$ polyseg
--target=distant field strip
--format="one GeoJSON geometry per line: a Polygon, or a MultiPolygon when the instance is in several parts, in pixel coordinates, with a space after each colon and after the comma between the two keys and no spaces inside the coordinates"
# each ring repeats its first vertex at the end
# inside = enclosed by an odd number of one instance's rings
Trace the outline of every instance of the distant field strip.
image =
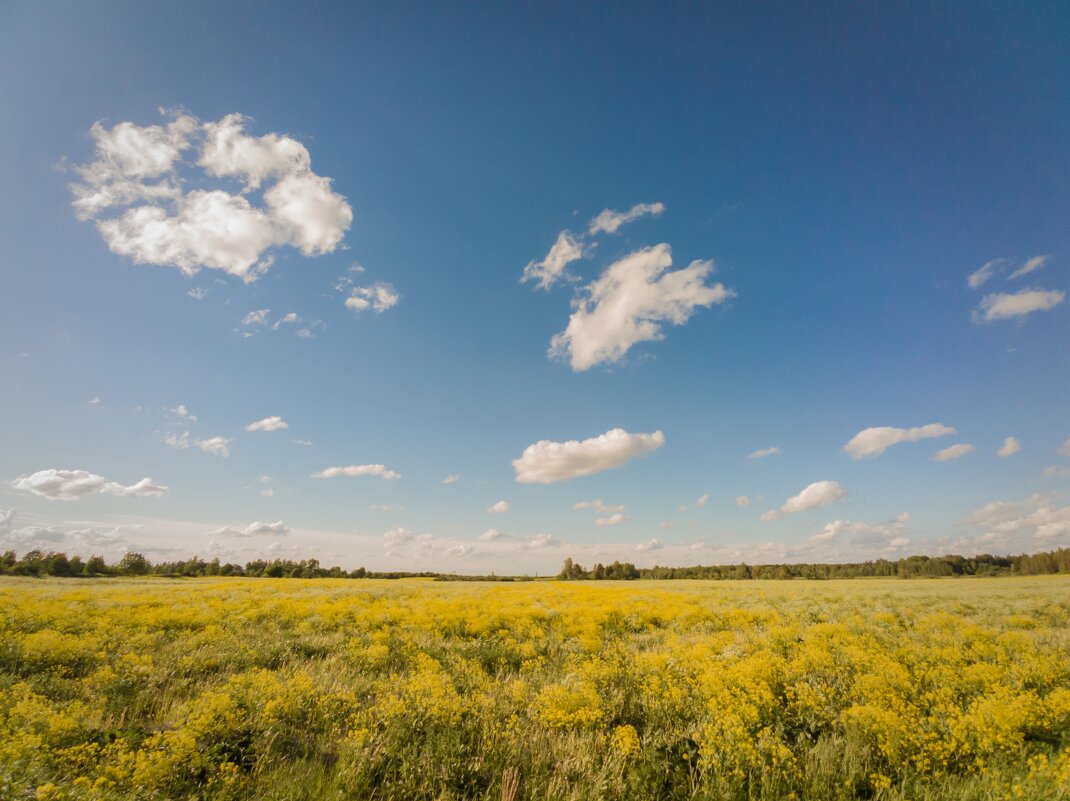
{"type": "Polygon", "coordinates": [[[1036,578],[755,582],[540,582],[516,584],[280,579],[0,579],[0,799],[494,799],[739,799],[977,799],[1070,799],[1070,577],[1036,578]]]}

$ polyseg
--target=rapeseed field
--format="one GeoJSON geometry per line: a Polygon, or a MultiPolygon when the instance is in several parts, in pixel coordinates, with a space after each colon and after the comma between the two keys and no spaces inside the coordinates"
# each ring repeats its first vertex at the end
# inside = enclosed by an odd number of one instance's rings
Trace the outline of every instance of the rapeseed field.
{"type": "Polygon", "coordinates": [[[796,582],[556,582],[477,584],[422,581],[221,579],[0,580],[0,799],[504,799],[816,799],[1070,799],[1070,582],[1062,576],[987,580],[796,582]]]}

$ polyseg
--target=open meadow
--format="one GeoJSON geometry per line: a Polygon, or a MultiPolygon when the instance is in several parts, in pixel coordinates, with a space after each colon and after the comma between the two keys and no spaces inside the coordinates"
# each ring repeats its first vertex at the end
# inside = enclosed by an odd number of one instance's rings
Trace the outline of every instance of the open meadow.
{"type": "Polygon", "coordinates": [[[0,799],[23,799],[962,799],[1070,799],[1070,580],[1056,577],[907,581],[450,583],[415,580],[192,579],[0,580],[0,799]]]}

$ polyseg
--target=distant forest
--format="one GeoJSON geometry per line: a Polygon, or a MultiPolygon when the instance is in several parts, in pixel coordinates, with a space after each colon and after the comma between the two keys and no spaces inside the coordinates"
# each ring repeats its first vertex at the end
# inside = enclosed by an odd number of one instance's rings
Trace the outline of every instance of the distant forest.
{"type": "MultiPolygon", "coordinates": [[[[1028,575],[1070,573],[1070,549],[1061,548],[1053,551],[1013,556],[995,556],[986,554],[970,557],[951,555],[937,557],[913,556],[901,559],[829,564],[790,563],[757,565],[725,565],[639,568],[630,563],[596,564],[588,570],[567,557],[556,580],[581,580],[704,579],[710,580],[805,579],[816,580],[879,577],[919,578],[1028,575]]],[[[418,577],[447,581],[532,581],[532,576],[476,576],[429,572],[374,572],[361,567],[349,571],[337,566],[325,568],[316,560],[253,560],[244,565],[194,558],[184,561],[152,563],[140,553],[130,552],[113,564],[107,564],[100,555],[87,558],[32,549],[20,558],[13,550],[0,554],[0,575],[70,577],[141,576],[223,576],[312,578],[391,579],[418,577]]]]}

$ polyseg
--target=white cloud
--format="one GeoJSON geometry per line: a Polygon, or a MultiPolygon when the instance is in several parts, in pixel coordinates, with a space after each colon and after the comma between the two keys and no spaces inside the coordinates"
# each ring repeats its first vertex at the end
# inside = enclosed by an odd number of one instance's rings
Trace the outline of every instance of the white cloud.
{"type": "Polygon", "coordinates": [[[652,538],[648,540],[638,544],[634,547],[636,551],[647,551],[660,550],[665,546],[656,538],[652,538]]]}
{"type": "Polygon", "coordinates": [[[630,521],[629,517],[621,513],[617,513],[607,517],[597,518],[595,521],[595,525],[599,527],[605,527],[618,525],[630,521]]]}
{"type": "Polygon", "coordinates": [[[97,406],[101,405],[102,401],[99,396],[91,399],[88,402],[89,405],[97,406]]]}
{"type": "Polygon", "coordinates": [[[187,295],[193,299],[198,301],[203,300],[207,296],[208,290],[203,287],[195,287],[187,292],[187,295]]]}
{"type": "Polygon", "coordinates": [[[662,324],[666,322],[676,325],[684,324],[696,309],[722,303],[736,295],[721,284],[708,285],[704,282],[714,269],[713,261],[694,261],[688,267],[673,271],[667,271],[672,265],[671,247],[661,244],[631,254],[610,265],[597,280],[584,288],[574,303],[575,309],[565,330],[551,338],[550,357],[568,358],[573,370],[580,372],[602,363],[617,363],[636,343],[663,339],[662,324]]]}
{"type": "Polygon", "coordinates": [[[225,458],[230,455],[230,451],[229,446],[233,439],[222,436],[216,436],[205,439],[199,439],[195,440],[195,444],[203,451],[225,458]]]}
{"type": "Polygon", "coordinates": [[[281,520],[274,523],[254,522],[242,528],[225,527],[212,531],[210,535],[217,536],[242,537],[267,536],[285,536],[290,534],[290,530],[281,520]]]}
{"type": "Polygon", "coordinates": [[[191,422],[197,422],[197,416],[190,413],[185,404],[181,404],[173,409],[167,410],[171,413],[181,418],[187,419],[191,422]]]}
{"type": "Polygon", "coordinates": [[[1008,280],[1012,280],[1022,276],[1026,275],[1044,267],[1051,257],[1048,255],[1039,255],[1029,259],[1018,269],[1008,276],[1008,280]]]}
{"type": "Polygon", "coordinates": [[[985,283],[998,271],[1002,269],[1010,261],[1006,259],[1000,258],[988,261],[968,277],[968,284],[971,289],[976,289],[985,283]]]}
{"type": "Polygon", "coordinates": [[[272,329],[277,330],[284,325],[296,325],[303,321],[300,315],[295,312],[289,312],[273,324],[272,329]]]}
{"type": "Polygon", "coordinates": [[[521,282],[534,280],[538,289],[549,290],[558,280],[571,280],[570,276],[566,269],[568,264],[582,258],[584,254],[582,242],[568,231],[562,231],[544,259],[538,262],[532,260],[524,269],[521,282]]]}
{"type": "Polygon", "coordinates": [[[1070,458],[1070,437],[1067,440],[1063,442],[1058,451],[1060,455],[1070,458]]]}
{"type": "Polygon", "coordinates": [[[1043,475],[1046,477],[1057,477],[1070,476],[1070,468],[1060,465],[1047,466],[1043,471],[1043,475]]]}
{"type": "Polygon", "coordinates": [[[204,143],[198,163],[209,175],[217,177],[237,177],[245,183],[247,190],[257,189],[267,179],[289,174],[310,171],[311,160],[307,149],[294,139],[276,134],[254,137],[245,134],[244,129],[247,120],[241,114],[229,114],[219,121],[204,124],[204,143]]]}
{"type": "Polygon", "coordinates": [[[260,490],[259,494],[263,497],[275,497],[275,489],[271,488],[260,490]]]}
{"type": "Polygon", "coordinates": [[[778,454],[781,452],[780,447],[772,447],[756,450],[748,454],[746,458],[751,459],[759,459],[778,454]]]}
{"type": "Polygon", "coordinates": [[[311,447],[312,443],[311,440],[303,439],[293,439],[290,441],[294,444],[304,447],[311,447]]]}
{"type": "Polygon", "coordinates": [[[528,446],[519,458],[512,462],[518,483],[540,483],[547,484],[593,474],[623,465],[635,457],[644,455],[663,446],[665,441],[664,434],[660,431],[632,434],[618,427],[601,435],[582,441],[573,440],[562,442],[543,440],[528,446]]]}
{"type": "Polygon", "coordinates": [[[958,443],[943,449],[933,454],[932,459],[936,461],[947,461],[960,458],[974,451],[974,446],[966,443],[958,443]]]}
{"type": "Polygon", "coordinates": [[[591,509],[603,514],[612,514],[624,511],[624,504],[614,505],[605,505],[601,499],[596,499],[589,501],[581,501],[574,504],[572,509],[577,510],[591,509]]]}
{"type": "Polygon", "coordinates": [[[164,495],[170,488],[156,483],[150,478],[144,478],[135,484],[126,486],[83,470],[46,469],[27,476],[21,476],[11,482],[11,486],[15,489],[53,500],[76,500],[84,496],[95,494],[109,494],[118,496],[141,497],[151,497],[164,495]]]}
{"type": "Polygon", "coordinates": [[[400,301],[400,295],[391,284],[383,282],[377,282],[372,285],[352,288],[350,296],[345,301],[345,307],[358,312],[370,309],[380,313],[393,307],[400,301]]]}
{"type": "Polygon", "coordinates": [[[363,465],[352,465],[344,467],[329,467],[311,476],[313,478],[332,478],[342,476],[354,477],[365,476],[375,476],[387,480],[395,480],[401,478],[400,474],[387,468],[381,464],[365,464],[363,465]]]}
{"type": "Polygon", "coordinates": [[[886,427],[873,427],[862,430],[851,439],[842,449],[854,459],[859,459],[879,456],[889,447],[899,443],[917,441],[922,439],[940,437],[956,433],[956,429],[936,422],[919,427],[908,428],[886,427]]]}
{"type": "Polygon", "coordinates": [[[500,500],[493,504],[486,509],[486,512],[490,514],[498,514],[507,512],[510,506],[509,502],[505,500],[500,500]]]}
{"type": "Polygon", "coordinates": [[[779,510],[766,512],[761,516],[761,520],[766,521],[779,519],[785,515],[827,506],[843,499],[848,494],[837,481],[824,480],[810,484],[798,494],[786,500],[779,510]]]}
{"type": "Polygon", "coordinates": [[[526,545],[527,549],[538,549],[559,546],[563,544],[561,540],[547,533],[539,533],[529,539],[526,545]]]}
{"type": "Polygon", "coordinates": [[[975,314],[975,321],[987,322],[1018,317],[1024,317],[1033,312],[1049,310],[1062,303],[1065,298],[1065,292],[1038,290],[1023,290],[1013,294],[997,293],[986,296],[981,302],[980,308],[975,314]]]}
{"type": "Polygon", "coordinates": [[[997,454],[1001,458],[1005,458],[1020,452],[1021,448],[1019,440],[1012,436],[1006,437],[997,454]]]}
{"type": "Polygon", "coordinates": [[[190,444],[190,435],[188,431],[183,431],[180,433],[170,432],[165,434],[162,440],[168,447],[183,450],[189,448],[190,444]]]}
{"type": "Polygon", "coordinates": [[[910,518],[909,514],[903,513],[894,520],[884,523],[873,524],[843,520],[835,520],[825,525],[821,531],[816,533],[809,538],[809,542],[815,545],[828,544],[839,540],[845,535],[849,535],[851,543],[861,545],[883,545],[888,550],[893,550],[904,546],[911,541],[901,535],[908,525],[910,518]]]}
{"type": "Polygon", "coordinates": [[[11,525],[17,514],[16,510],[0,510],[0,533],[10,530],[11,525]]]}
{"type": "Polygon", "coordinates": [[[999,502],[989,503],[968,515],[963,522],[968,525],[996,535],[1026,535],[1048,547],[1070,544],[1070,506],[1055,507],[1052,495],[1034,495],[1023,501],[999,502]]]}
{"type": "Polygon", "coordinates": [[[187,114],[178,117],[165,127],[120,123],[109,130],[97,122],[90,131],[96,147],[96,161],[77,169],[83,183],[71,185],[77,217],[94,221],[110,250],[138,262],[177,267],[188,276],[204,268],[217,269],[251,282],[272,265],[274,248],[291,244],[308,257],[336,250],[352,222],[352,211],[344,197],[332,191],[330,179],[312,173],[308,150],[292,138],[275,134],[255,138],[243,132],[248,119],[233,113],[216,122],[201,123],[187,114]],[[185,190],[187,185],[202,186],[204,178],[195,174],[197,166],[209,178],[226,179],[221,188],[185,190]],[[263,206],[252,205],[249,196],[267,181],[272,183],[262,192],[263,206]],[[195,150],[197,159],[185,159],[185,152],[195,150]],[[241,185],[236,193],[231,191],[234,179],[241,185]]]}
{"type": "Polygon", "coordinates": [[[266,325],[270,309],[260,309],[248,313],[242,320],[242,324],[246,326],[259,325],[266,325]]]}
{"type": "Polygon", "coordinates": [[[735,500],[737,506],[743,507],[747,506],[751,503],[751,499],[747,496],[738,496],[735,500]]]}
{"type": "Polygon", "coordinates": [[[250,432],[272,432],[289,428],[288,424],[279,416],[270,416],[249,424],[245,427],[245,431],[250,432]]]}
{"type": "Polygon", "coordinates": [[[470,556],[475,550],[471,544],[464,543],[446,547],[443,551],[443,554],[448,557],[463,558],[470,556]]]}
{"type": "Polygon", "coordinates": [[[461,476],[457,474],[448,474],[440,483],[444,485],[450,485],[458,482],[461,480],[461,476]]]}
{"type": "Polygon", "coordinates": [[[619,212],[606,209],[590,221],[587,233],[592,236],[602,232],[613,234],[618,232],[622,226],[643,216],[649,215],[658,216],[664,212],[665,208],[664,203],[656,202],[654,203],[641,203],[624,212],[619,212]]]}
{"type": "Polygon", "coordinates": [[[708,502],[711,496],[707,493],[705,493],[696,500],[694,506],[696,508],[703,508],[708,502]]]}
{"type": "Polygon", "coordinates": [[[479,537],[480,541],[488,542],[498,540],[505,536],[504,532],[492,528],[482,533],[479,537]]]}

